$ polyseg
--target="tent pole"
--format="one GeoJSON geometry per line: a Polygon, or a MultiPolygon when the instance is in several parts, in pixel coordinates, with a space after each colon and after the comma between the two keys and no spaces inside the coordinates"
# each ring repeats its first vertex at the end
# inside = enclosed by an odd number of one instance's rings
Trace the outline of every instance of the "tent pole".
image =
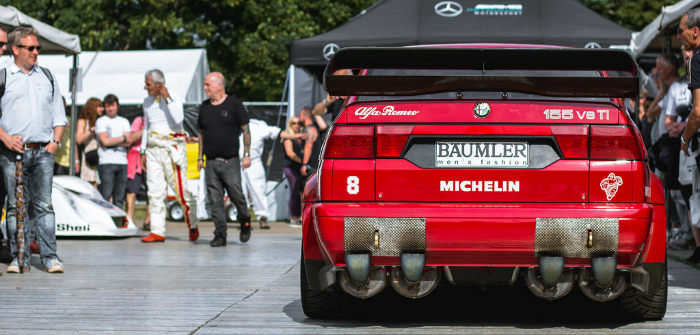
{"type": "MultiPolygon", "coordinates": [[[[284,85],[282,98],[280,104],[276,126],[280,129],[280,124],[283,107],[286,97],[287,90],[289,85],[291,69],[292,68],[288,69],[285,81],[285,85],[284,85]]],[[[272,162],[272,158],[274,157],[275,148],[277,141],[273,141],[272,147],[269,153],[269,157],[267,161],[267,167],[268,167],[266,175],[266,181],[269,177],[270,167],[272,162]]]]}
{"type": "Polygon", "coordinates": [[[76,141],[77,105],[77,59],[78,55],[76,53],[73,57],[73,67],[71,70],[71,88],[70,88],[72,100],[71,109],[70,134],[69,167],[69,175],[74,177],[75,173],[75,159],[77,146],[76,141]]]}

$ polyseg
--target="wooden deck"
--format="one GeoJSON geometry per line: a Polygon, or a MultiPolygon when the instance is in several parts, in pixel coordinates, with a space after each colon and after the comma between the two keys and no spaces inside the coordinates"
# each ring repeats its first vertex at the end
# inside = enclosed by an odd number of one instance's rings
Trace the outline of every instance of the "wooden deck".
{"type": "Polygon", "coordinates": [[[668,313],[663,321],[638,323],[620,322],[605,312],[605,308],[578,297],[552,302],[536,299],[528,292],[515,293],[511,290],[468,291],[458,293],[448,290],[436,290],[431,296],[413,301],[388,293],[358,305],[355,314],[348,320],[324,321],[307,319],[302,312],[299,294],[299,263],[301,230],[275,222],[269,231],[255,230],[249,243],[239,244],[235,227],[229,230],[229,245],[224,248],[212,248],[208,245],[213,227],[212,222],[203,222],[198,242],[188,242],[184,224],[168,223],[167,242],[158,244],[143,244],[136,238],[109,240],[59,240],[59,253],[67,271],[63,274],[49,274],[41,271],[37,256],[32,259],[33,270],[21,275],[4,273],[0,278],[0,334],[354,334],[380,333],[415,334],[444,334],[461,333],[482,334],[505,333],[539,334],[546,333],[593,334],[661,333],[700,334],[700,270],[670,260],[670,288],[668,313]]]}

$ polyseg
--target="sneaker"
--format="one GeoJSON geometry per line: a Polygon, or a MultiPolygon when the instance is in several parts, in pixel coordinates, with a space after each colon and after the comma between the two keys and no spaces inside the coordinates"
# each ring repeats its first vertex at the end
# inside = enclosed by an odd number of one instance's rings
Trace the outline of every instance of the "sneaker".
{"type": "Polygon", "coordinates": [[[227,243],[226,236],[220,235],[215,235],[214,239],[210,242],[210,246],[213,247],[222,247],[226,246],[227,243]]]}
{"type": "Polygon", "coordinates": [[[156,242],[163,242],[165,241],[165,237],[152,233],[151,234],[145,237],[141,238],[141,242],[147,243],[156,242]]]}
{"type": "Polygon", "coordinates": [[[51,258],[44,263],[44,271],[51,273],[63,273],[64,269],[62,263],[56,258],[51,258]]]}
{"type": "Polygon", "coordinates": [[[30,244],[30,252],[33,254],[40,254],[40,252],[38,244],[36,241],[31,241],[30,244]]]}
{"type": "Polygon", "coordinates": [[[190,229],[189,236],[189,240],[191,241],[195,241],[197,240],[199,236],[199,232],[198,227],[197,227],[190,229]]]}
{"type": "Polygon", "coordinates": [[[700,263],[700,247],[696,247],[693,253],[689,258],[685,259],[686,262],[695,263],[700,263]]]}
{"type": "Polygon", "coordinates": [[[288,226],[297,228],[301,228],[302,226],[302,221],[300,220],[292,220],[288,225],[288,226]]]}
{"type": "Polygon", "coordinates": [[[241,224],[241,229],[239,238],[242,243],[246,243],[250,238],[251,234],[250,230],[251,232],[250,222],[245,222],[241,224]]]}
{"type": "Polygon", "coordinates": [[[669,243],[668,247],[674,250],[693,250],[696,246],[695,240],[693,239],[690,240],[686,239],[676,239],[669,243]]]}
{"type": "Polygon", "coordinates": [[[267,223],[267,217],[264,217],[264,216],[259,219],[260,229],[270,229],[270,227],[267,223]]]}
{"type": "MultiPolygon", "coordinates": [[[[10,264],[7,268],[7,273],[20,273],[20,270],[18,258],[14,258],[10,264]]],[[[23,272],[29,272],[30,270],[30,266],[28,260],[25,260],[24,263],[23,272]]]]}

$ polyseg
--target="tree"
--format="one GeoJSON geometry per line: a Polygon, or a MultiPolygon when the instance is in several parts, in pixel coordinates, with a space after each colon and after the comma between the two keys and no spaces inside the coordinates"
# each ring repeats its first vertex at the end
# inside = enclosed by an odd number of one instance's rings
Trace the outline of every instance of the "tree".
{"type": "Polygon", "coordinates": [[[108,50],[172,49],[206,47],[211,70],[222,72],[228,80],[227,89],[242,99],[250,101],[280,101],[289,60],[289,47],[292,40],[309,37],[335,28],[373,4],[376,0],[245,0],[196,1],[192,0],[76,0],[72,1],[54,0],[0,0],[0,4],[14,6],[28,15],[64,31],[80,36],[83,50],[99,51],[108,50]]]}
{"type": "Polygon", "coordinates": [[[615,22],[634,31],[640,31],[658,16],[661,12],[661,7],[672,5],[678,2],[678,0],[638,0],[634,1],[622,0],[583,0],[583,4],[594,11],[615,22]]]}

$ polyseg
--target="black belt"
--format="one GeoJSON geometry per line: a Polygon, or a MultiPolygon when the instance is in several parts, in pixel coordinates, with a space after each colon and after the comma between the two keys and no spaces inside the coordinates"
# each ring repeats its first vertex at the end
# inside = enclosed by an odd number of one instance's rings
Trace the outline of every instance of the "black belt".
{"type": "Polygon", "coordinates": [[[213,159],[213,160],[220,161],[225,161],[223,162],[236,158],[238,158],[238,156],[233,156],[229,158],[222,158],[218,157],[213,159]]]}
{"type": "Polygon", "coordinates": [[[39,142],[32,142],[28,143],[24,143],[24,149],[36,149],[44,147],[50,143],[48,142],[43,142],[45,143],[39,142]]]}

